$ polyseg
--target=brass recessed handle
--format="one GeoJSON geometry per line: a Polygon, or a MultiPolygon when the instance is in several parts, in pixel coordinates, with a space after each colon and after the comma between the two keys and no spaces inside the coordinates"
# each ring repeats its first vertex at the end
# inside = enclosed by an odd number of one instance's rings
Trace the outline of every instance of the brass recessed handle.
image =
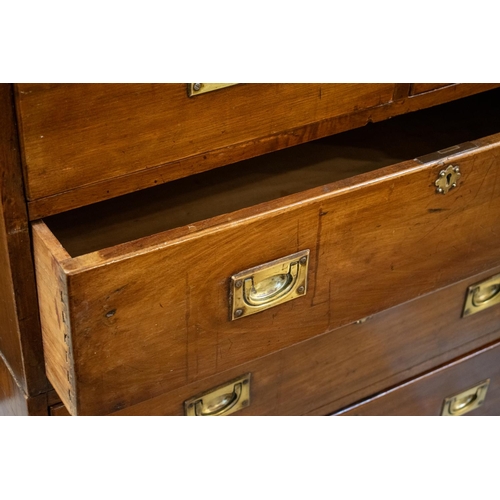
{"type": "Polygon", "coordinates": [[[184,402],[185,410],[186,416],[226,416],[250,405],[250,374],[246,374],[223,385],[219,386],[204,393],[188,400],[184,402]]]}
{"type": "Polygon", "coordinates": [[[453,396],[448,397],[444,400],[441,415],[444,416],[461,416],[477,408],[482,405],[485,399],[490,380],[490,379],[481,382],[475,386],[453,396]]]}
{"type": "Polygon", "coordinates": [[[241,272],[231,277],[230,301],[231,319],[233,320],[259,312],[305,295],[307,291],[307,278],[309,258],[309,249],[293,254],[241,272]]]}
{"type": "Polygon", "coordinates": [[[265,278],[259,281],[253,277],[245,279],[243,292],[245,302],[250,305],[255,306],[259,306],[273,303],[288,294],[293,288],[296,283],[298,275],[298,263],[294,262],[289,265],[288,272],[274,275],[265,278]]]}
{"type": "Polygon", "coordinates": [[[475,284],[468,287],[466,299],[463,311],[463,317],[471,315],[486,309],[492,306],[500,303],[500,273],[483,281],[475,284]]]}

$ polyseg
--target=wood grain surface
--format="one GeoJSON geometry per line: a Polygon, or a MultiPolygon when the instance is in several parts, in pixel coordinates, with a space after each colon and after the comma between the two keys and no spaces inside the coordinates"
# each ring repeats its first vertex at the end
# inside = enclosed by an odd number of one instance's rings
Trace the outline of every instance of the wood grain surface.
{"type": "Polygon", "coordinates": [[[440,368],[392,389],[353,407],[344,410],[338,413],[345,416],[374,416],[378,415],[395,416],[439,416],[442,410],[444,399],[455,395],[470,388],[487,379],[491,379],[484,404],[463,416],[500,416],[500,344],[496,343],[456,361],[449,365],[440,368]]]}
{"type": "MultiPolygon", "coordinates": [[[[18,84],[17,89],[18,106],[24,149],[25,166],[27,173],[29,199],[35,199],[165,164],[213,150],[255,140],[361,109],[375,106],[391,101],[394,84],[243,84],[191,98],[187,97],[186,84],[56,84],[50,85],[18,84]]],[[[170,165],[169,179],[179,177],[175,165],[170,165]]]]}
{"type": "Polygon", "coordinates": [[[499,338],[500,306],[461,319],[465,291],[470,284],[483,280],[500,271],[498,267],[441,290],[370,317],[361,323],[349,325],[200,381],[191,383],[186,386],[116,412],[117,415],[183,415],[183,401],[245,373],[252,372],[251,406],[237,413],[243,415],[318,415],[327,414],[454,359],[499,338]]]}
{"type": "Polygon", "coordinates": [[[24,197],[22,173],[20,161],[14,110],[14,104],[11,85],[0,83],[0,329],[0,350],[23,391],[30,396],[35,396],[47,390],[47,381],[45,377],[34,273],[26,205],[24,197]]]}
{"type": "MultiPolygon", "coordinates": [[[[69,319],[75,377],[73,384],[77,413],[106,413],[217,373],[407,301],[487,269],[500,261],[500,251],[495,234],[500,226],[500,189],[497,160],[500,134],[476,142],[479,148],[456,155],[452,163],[460,165],[463,175],[460,187],[444,196],[436,194],[434,182],[446,161],[423,164],[412,160],[213,219],[204,224],[180,228],[74,258],[56,255],[62,249],[43,222],[34,224],[35,250],[51,257],[63,271],[58,285],[46,264],[38,274],[39,287],[49,286],[48,302],[61,294],[69,319]],[[232,274],[307,248],[311,250],[310,275],[307,296],[232,323],[228,311],[228,281],[232,274]]],[[[49,323],[54,314],[49,302],[46,313],[42,304],[42,323],[44,336],[61,338],[60,330],[49,323]]],[[[50,379],[59,393],[57,381],[50,379]]]]}
{"type": "MultiPolygon", "coordinates": [[[[500,131],[500,119],[497,110],[500,105],[500,91],[494,91],[400,117],[248,160],[104,202],[67,212],[45,220],[70,255],[76,256],[110,247],[174,228],[188,226],[191,232],[209,219],[315,188],[417,157],[500,131]]],[[[308,199],[306,194],[299,199],[308,199]]]]}
{"type": "Polygon", "coordinates": [[[59,261],[70,257],[48,230],[43,234],[43,226],[37,231],[33,233],[33,243],[36,248],[35,255],[35,263],[37,275],[37,282],[44,353],[47,376],[65,405],[75,411],[74,367],[72,362],[71,329],[68,307],[66,280],[59,261]]]}
{"type": "Polygon", "coordinates": [[[32,220],[121,195],[281,149],[445,102],[497,87],[499,84],[458,84],[404,99],[396,92],[397,101],[390,103],[394,85],[334,85],[320,86],[269,85],[264,92],[259,85],[248,84],[233,87],[189,101],[190,113],[176,116],[171,108],[185,99],[183,87],[174,86],[176,96],[166,103],[166,97],[170,90],[162,86],[35,86],[19,87],[18,108],[23,127],[30,194],[29,213],[32,220]],[[228,95],[232,96],[240,103],[229,110],[228,95]],[[188,148],[187,156],[180,157],[179,146],[188,148]],[[166,133],[172,122],[176,122],[174,134],[166,133]],[[220,121],[212,119],[214,114],[224,117],[220,121]],[[297,119],[303,120],[297,127],[297,119]],[[93,96],[86,100],[87,93],[93,96]]]}

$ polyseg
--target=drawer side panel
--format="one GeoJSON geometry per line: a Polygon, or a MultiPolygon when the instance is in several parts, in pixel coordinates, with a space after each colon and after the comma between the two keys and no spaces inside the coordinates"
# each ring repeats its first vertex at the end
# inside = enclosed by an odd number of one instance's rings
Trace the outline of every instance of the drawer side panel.
{"type": "Polygon", "coordinates": [[[68,256],[43,222],[38,222],[33,225],[33,242],[42,334],[44,352],[47,376],[63,402],[73,414],[76,410],[76,394],[73,382],[75,378],[74,374],[71,338],[70,313],[68,305],[68,297],[67,280],[59,261],[68,256]]]}

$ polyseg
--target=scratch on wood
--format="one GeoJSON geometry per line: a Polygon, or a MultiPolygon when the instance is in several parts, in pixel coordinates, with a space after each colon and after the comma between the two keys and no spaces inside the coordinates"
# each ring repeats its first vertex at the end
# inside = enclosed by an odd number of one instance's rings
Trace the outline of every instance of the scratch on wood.
{"type": "Polygon", "coordinates": [[[331,327],[331,310],[332,306],[331,295],[331,285],[332,287],[331,278],[329,281],[329,287],[328,306],[328,329],[332,328],[331,327]]]}
{"type": "Polygon", "coordinates": [[[444,211],[451,210],[448,208],[429,208],[427,211],[430,213],[438,213],[444,211]]]}
{"type": "Polygon", "coordinates": [[[189,381],[190,379],[190,374],[191,370],[190,363],[189,342],[190,338],[189,332],[190,314],[190,297],[189,276],[186,272],[185,279],[186,300],[185,321],[185,326],[186,330],[185,335],[186,342],[185,351],[186,355],[186,359],[185,364],[186,362],[187,375],[189,381]]]}
{"type": "MultiPolygon", "coordinates": [[[[314,275],[317,280],[318,274],[319,263],[321,252],[320,253],[321,246],[322,222],[322,217],[329,213],[324,211],[320,206],[318,216],[318,226],[316,238],[316,255],[314,275]]],[[[315,304],[316,291],[318,287],[317,288],[317,282],[311,299],[311,305],[314,306],[315,304]]]]}

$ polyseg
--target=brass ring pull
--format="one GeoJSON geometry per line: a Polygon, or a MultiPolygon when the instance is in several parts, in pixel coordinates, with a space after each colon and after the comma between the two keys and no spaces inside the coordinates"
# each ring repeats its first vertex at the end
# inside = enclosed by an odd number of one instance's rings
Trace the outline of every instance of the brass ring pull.
{"type": "Polygon", "coordinates": [[[235,385],[232,393],[225,394],[219,397],[215,401],[211,400],[208,404],[204,403],[203,399],[199,400],[195,405],[195,416],[220,416],[230,411],[238,402],[242,393],[242,384],[239,383],[235,385]]]}
{"type": "Polygon", "coordinates": [[[444,400],[441,415],[446,416],[460,416],[469,413],[482,405],[485,399],[490,380],[488,379],[481,382],[475,386],[449,397],[444,400]]]}
{"type": "Polygon", "coordinates": [[[477,399],[477,394],[472,394],[462,398],[455,398],[450,404],[450,413],[453,415],[464,412],[466,412],[468,407],[472,405],[477,399]]]}
{"type": "Polygon", "coordinates": [[[298,266],[296,262],[290,265],[289,273],[278,274],[268,277],[258,282],[253,278],[246,279],[244,283],[244,299],[246,303],[252,306],[260,306],[266,304],[270,304],[277,300],[279,300],[288,294],[293,289],[298,277],[298,266]]]}
{"type": "Polygon", "coordinates": [[[236,412],[250,405],[250,388],[251,374],[247,373],[239,377],[191,398],[184,402],[185,414],[188,416],[225,416],[236,412]]]}
{"type": "Polygon", "coordinates": [[[481,282],[472,285],[468,287],[466,298],[462,314],[463,317],[471,315],[489,308],[496,305],[500,304],[500,273],[481,282]]]}
{"type": "Polygon", "coordinates": [[[472,302],[474,306],[478,307],[487,303],[496,297],[500,294],[500,283],[495,283],[487,286],[479,286],[475,289],[473,293],[472,302]]]}

